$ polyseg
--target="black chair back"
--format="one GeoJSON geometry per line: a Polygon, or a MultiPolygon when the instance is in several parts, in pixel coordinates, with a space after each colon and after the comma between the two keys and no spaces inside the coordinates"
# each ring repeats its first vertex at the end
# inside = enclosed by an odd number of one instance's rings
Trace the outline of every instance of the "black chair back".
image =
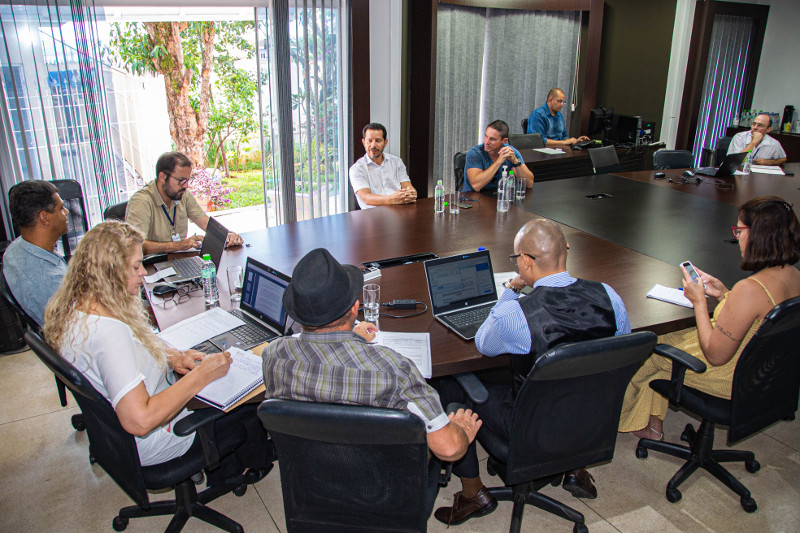
{"type": "Polygon", "coordinates": [[[778,421],[791,416],[797,411],[800,392],[800,350],[798,342],[800,335],[800,296],[778,304],[768,313],[761,326],[742,352],[734,372],[731,402],[731,419],[728,439],[730,444],[736,442],[778,421]]]}
{"type": "Polygon", "coordinates": [[[662,149],[653,153],[653,165],[654,169],[659,170],[683,168],[689,168],[693,166],[693,156],[691,152],[687,150],[666,150],[662,149]]]}
{"type": "Polygon", "coordinates": [[[463,189],[465,179],[465,161],[467,152],[461,152],[455,153],[453,160],[454,169],[455,189],[453,190],[460,191],[463,189]]]}
{"type": "Polygon", "coordinates": [[[520,390],[515,403],[504,481],[507,485],[514,485],[556,474],[613,458],[619,420],[625,390],[632,376],[646,358],[650,356],[657,341],[656,335],[648,331],[626,335],[559,345],[539,357],[520,390]]]}
{"type": "Polygon", "coordinates": [[[540,133],[535,133],[531,134],[509,134],[509,144],[518,150],[523,149],[530,149],[543,148],[545,144],[540,133]]]}
{"type": "Polygon", "coordinates": [[[269,398],[258,407],[259,418],[272,437],[279,459],[287,530],[291,532],[376,531],[424,531],[434,502],[429,500],[425,489],[438,482],[438,470],[430,473],[425,429],[421,420],[408,412],[384,408],[304,402],[269,398]]]}
{"type": "Polygon", "coordinates": [[[602,174],[620,171],[620,163],[614,146],[604,146],[604,147],[588,149],[588,153],[591,160],[595,175],[596,174],[602,174]]]}
{"type": "Polygon", "coordinates": [[[124,201],[116,204],[111,205],[106,208],[103,213],[103,220],[110,220],[108,219],[124,221],[125,219],[125,215],[128,203],[128,201],[124,201]]]}
{"type": "Polygon", "coordinates": [[[529,118],[525,118],[521,120],[522,132],[523,134],[527,134],[527,133],[529,118]]]}
{"type": "Polygon", "coordinates": [[[134,437],[123,429],[112,406],[91,384],[84,375],[71,364],[59,355],[35,332],[27,331],[24,337],[29,346],[39,358],[71,391],[81,410],[90,446],[90,453],[95,460],[126,493],[142,508],[149,508],[149,502],[134,437]]]}
{"type": "Polygon", "coordinates": [[[715,146],[714,152],[714,157],[713,166],[717,167],[721,166],[724,159],[727,154],[729,147],[733,137],[731,136],[725,136],[719,138],[715,146]]]}
{"type": "Polygon", "coordinates": [[[78,243],[89,228],[81,185],[77,181],[69,179],[62,180],[52,180],[51,183],[58,188],[60,196],[69,212],[68,219],[68,232],[62,238],[62,243],[65,259],[68,261],[76,247],[78,243]]]}

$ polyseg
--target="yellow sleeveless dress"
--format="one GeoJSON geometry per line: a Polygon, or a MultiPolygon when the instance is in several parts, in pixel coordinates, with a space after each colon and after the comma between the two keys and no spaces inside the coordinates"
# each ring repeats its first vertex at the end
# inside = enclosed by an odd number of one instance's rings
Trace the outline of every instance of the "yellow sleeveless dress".
{"type": "MultiPolygon", "coordinates": [[[[641,430],[648,425],[650,415],[654,415],[663,420],[668,410],[669,401],[649,387],[650,381],[658,379],[671,379],[672,362],[668,358],[653,354],[635,374],[626,390],[619,426],[619,432],[628,432],[641,430]]],[[[729,399],[731,394],[732,378],[739,356],[763,321],[758,318],[751,326],[733,357],[725,365],[713,366],[707,361],[700,347],[696,327],[669,333],[658,338],[658,342],[674,346],[696,357],[707,365],[707,370],[703,373],[697,373],[687,369],[684,382],[688,386],[719,397],[729,399]]],[[[713,328],[729,294],[727,292],[716,308],[711,321],[713,328]]],[[[761,282],[753,278],[748,278],[760,284],[774,307],[776,305],[772,296],[761,282]]]]}

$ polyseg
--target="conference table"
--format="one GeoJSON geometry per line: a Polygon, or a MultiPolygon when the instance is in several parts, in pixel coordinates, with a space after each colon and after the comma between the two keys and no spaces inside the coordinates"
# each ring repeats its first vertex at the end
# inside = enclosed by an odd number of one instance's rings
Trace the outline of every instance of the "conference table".
{"type": "MultiPolygon", "coordinates": [[[[633,330],[650,330],[660,334],[694,325],[693,310],[645,297],[655,283],[679,288],[682,276],[677,264],[687,258],[730,285],[747,274],[738,270],[739,252],[728,228],[736,223],[736,206],[757,195],[776,194],[800,206],[800,179],[767,175],[739,176],[725,179],[734,186],[732,190],[722,190],[708,180],[695,186],[654,179],[651,171],[582,177],[534,184],[524,201],[516,201],[506,213],[497,212],[495,198],[477,193],[466,193],[473,208],[461,210],[459,215],[433,213],[433,199],[421,199],[414,204],[362,210],[283,225],[243,234],[246,246],[229,249],[223,255],[219,269],[220,307],[230,308],[225,269],[232,265],[243,265],[248,255],[288,275],[307,252],[320,246],[328,249],[340,262],[353,264],[431,251],[441,257],[474,251],[483,246],[490,251],[494,272],[512,271],[513,238],[520,227],[533,218],[545,216],[559,222],[570,245],[567,268],[574,277],[606,282],[620,294],[628,310],[633,330]],[[611,196],[598,199],[585,198],[603,193],[611,196]]],[[[434,319],[430,310],[414,318],[380,318],[382,331],[429,332],[434,377],[507,365],[507,357],[488,358],[477,352],[473,341],[464,341],[434,319]]],[[[379,279],[382,303],[397,299],[414,299],[431,307],[422,262],[383,269],[379,279]]],[[[204,310],[202,291],[194,291],[186,303],[167,305],[147,291],[157,325],[162,329],[204,310]]],[[[680,170],[666,173],[680,175],[680,170]]],[[[411,311],[394,311],[402,315],[411,311]]]]}
{"type": "MultiPolygon", "coordinates": [[[[547,154],[532,148],[520,149],[520,153],[528,168],[534,173],[536,180],[540,183],[548,181],[584,176],[593,173],[593,167],[587,150],[579,150],[568,147],[561,147],[562,153],[556,154],[547,154]]],[[[645,145],[627,148],[616,148],[622,171],[635,171],[652,168],[652,153],[656,151],[654,147],[645,145]]]]}

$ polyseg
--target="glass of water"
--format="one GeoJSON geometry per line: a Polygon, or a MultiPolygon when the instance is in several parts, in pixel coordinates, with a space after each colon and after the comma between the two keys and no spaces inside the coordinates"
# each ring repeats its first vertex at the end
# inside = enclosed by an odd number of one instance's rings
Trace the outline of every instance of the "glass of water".
{"type": "Polygon", "coordinates": [[[242,296],[243,278],[243,270],[242,266],[232,266],[227,268],[227,275],[230,299],[232,301],[240,301],[242,296]]]}
{"type": "Polygon", "coordinates": [[[518,176],[514,179],[516,179],[516,200],[524,200],[526,194],[527,180],[522,177],[518,176]]]}
{"type": "Polygon", "coordinates": [[[377,284],[371,283],[363,285],[363,295],[364,317],[365,321],[372,323],[379,327],[378,320],[379,320],[380,304],[380,286],[377,284]]]}
{"type": "Polygon", "coordinates": [[[447,199],[448,203],[449,213],[455,215],[459,214],[460,211],[459,204],[460,191],[455,191],[447,195],[449,196],[447,199]]]}

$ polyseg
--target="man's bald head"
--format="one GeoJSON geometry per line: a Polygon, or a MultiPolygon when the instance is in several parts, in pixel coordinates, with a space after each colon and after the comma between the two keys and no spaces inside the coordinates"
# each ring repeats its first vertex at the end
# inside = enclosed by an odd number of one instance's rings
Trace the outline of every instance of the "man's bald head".
{"type": "Polygon", "coordinates": [[[568,246],[563,232],[555,222],[547,219],[534,219],[525,224],[516,235],[514,243],[515,253],[525,253],[534,257],[539,268],[546,272],[558,272],[566,269],[566,261],[568,246]]]}

